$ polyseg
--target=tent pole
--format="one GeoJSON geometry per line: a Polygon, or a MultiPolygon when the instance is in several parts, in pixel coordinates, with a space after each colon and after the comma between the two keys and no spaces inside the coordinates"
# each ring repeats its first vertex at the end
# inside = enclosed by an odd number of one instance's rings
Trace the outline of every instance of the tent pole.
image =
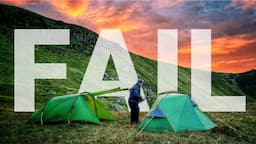
{"type": "Polygon", "coordinates": [[[74,107],[74,105],[76,101],[79,96],[80,95],[76,96],[72,103],[71,108],[68,114],[68,124],[70,124],[71,118],[71,114],[74,107]]]}
{"type": "Polygon", "coordinates": [[[154,117],[153,115],[151,118],[145,125],[138,133],[137,136],[142,132],[151,121],[154,117]]]}
{"type": "Polygon", "coordinates": [[[94,96],[91,96],[93,100],[95,112],[95,113],[98,118],[98,113],[96,105],[95,98],[94,96]]]}
{"type": "Polygon", "coordinates": [[[40,120],[42,126],[43,124],[43,112],[41,112],[41,115],[40,120]]]}
{"type": "MultiPolygon", "coordinates": [[[[70,120],[71,118],[70,118],[71,116],[72,107],[71,110],[69,111],[69,113],[68,113],[68,124],[70,124],[70,120]]],[[[73,106],[72,106],[73,107],[73,106]]]]}
{"type": "Polygon", "coordinates": [[[210,115],[215,118],[215,119],[219,121],[230,128],[236,132],[237,131],[239,131],[233,127],[222,120],[219,119],[212,115],[213,114],[207,113],[210,115]]]}
{"type": "Polygon", "coordinates": [[[70,124],[70,122],[71,112],[69,112],[68,119],[68,124],[70,124]]]}

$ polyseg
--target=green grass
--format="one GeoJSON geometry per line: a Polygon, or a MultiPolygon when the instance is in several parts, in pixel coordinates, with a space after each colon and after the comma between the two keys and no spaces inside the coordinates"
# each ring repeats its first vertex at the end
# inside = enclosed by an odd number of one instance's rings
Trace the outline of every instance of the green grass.
{"type": "MultiPolygon", "coordinates": [[[[75,123],[67,124],[41,125],[26,124],[27,119],[30,117],[31,113],[15,113],[11,111],[7,111],[1,112],[1,119],[0,123],[1,127],[0,142],[3,143],[40,143],[38,144],[45,143],[249,143],[256,143],[255,131],[256,121],[255,109],[256,103],[249,105],[246,113],[214,113],[208,114],[216,123],[219,126],[209,131],[187,132],[188,131],[178,133],[168,132],[158,133],[142,132],[139,136],[137,126],[133,126],[129,125],[129,114],[125,112],[123,113],[114,113],[118,117],[118,121],[103,121],[100,125],[75,123]],[[230,125],[238,131],[235,131],[216,119],[219,119],[230,125]]],[[[144,116],[141,113],[141,118],[144,116]]]]}

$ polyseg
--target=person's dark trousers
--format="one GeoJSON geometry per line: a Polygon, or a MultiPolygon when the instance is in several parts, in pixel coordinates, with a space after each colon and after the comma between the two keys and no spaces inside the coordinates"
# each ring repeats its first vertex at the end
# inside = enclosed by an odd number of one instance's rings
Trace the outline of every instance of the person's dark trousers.
{"type": "Polygon", "coordinates": [[[129,100],[129,104],[131,111],[131,122],[130,120],[131,124],[135,124],[133,123],[137,124],[139,121],[139,106],[138,102],[130,101],[129,100]]]}

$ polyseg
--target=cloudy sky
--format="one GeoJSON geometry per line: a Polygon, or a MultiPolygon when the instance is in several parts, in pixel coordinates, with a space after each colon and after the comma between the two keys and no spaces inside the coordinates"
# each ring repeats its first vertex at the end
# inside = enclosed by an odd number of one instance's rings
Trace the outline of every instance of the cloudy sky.
{"type": "Polygon", "coordinates": [[[54,19],[76,24],[90,29],[98,33],[103,29],[121,29],[128,48],[132,52],[149,58],[156,59],[157,53],[157,29],[165,28],[174,29],[178,29],[179,35],[179,65],[189,67],[190,65],[190,29],[212,29],[212,70],[220,72],[244,72],[252,69],[256,69],[256,0],[210,0],[206,1],[188,0],[115,0],[0,0],[1,3],[6,3],[27,9],[40,14],[54,19]]]}

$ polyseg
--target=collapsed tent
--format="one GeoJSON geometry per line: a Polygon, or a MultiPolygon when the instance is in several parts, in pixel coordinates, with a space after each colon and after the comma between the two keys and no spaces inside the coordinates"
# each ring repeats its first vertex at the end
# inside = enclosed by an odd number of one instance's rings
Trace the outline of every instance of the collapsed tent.
{"type": "Polygon", "coordinates": [[[31,117],[28,122],[31,123],[41,122],[42,125],[45,122],[66,122],[70,123],[72,121],[77,121],[88,122],[92,123],[99,124],[99,119],[110,120],[115,120],[115,117],[107,110],[104,107],[95,97],[96,96],[97,96],[120,91],[126,90],[128,89],[123,89],[117,88],[115,89],[114,89],[92,93],[85,92],[77,95],[73,95],[61,96],[51,98],[36,112],[31,117]]]}
{"type": "Polygon", "coordinates": [[[180,132],[178,131],[192,130],[190,131],[197,130],[207,130],[215,127],[217,125],[214,123],[203,113],[200,110],[192,101],[188,95],[184,94],[167,94],[162,97],[159,98],[153,105],[151,109],[142,122],[139,127],[141,131],[151,131],[156,132],[169,131],[180,132]]]}

